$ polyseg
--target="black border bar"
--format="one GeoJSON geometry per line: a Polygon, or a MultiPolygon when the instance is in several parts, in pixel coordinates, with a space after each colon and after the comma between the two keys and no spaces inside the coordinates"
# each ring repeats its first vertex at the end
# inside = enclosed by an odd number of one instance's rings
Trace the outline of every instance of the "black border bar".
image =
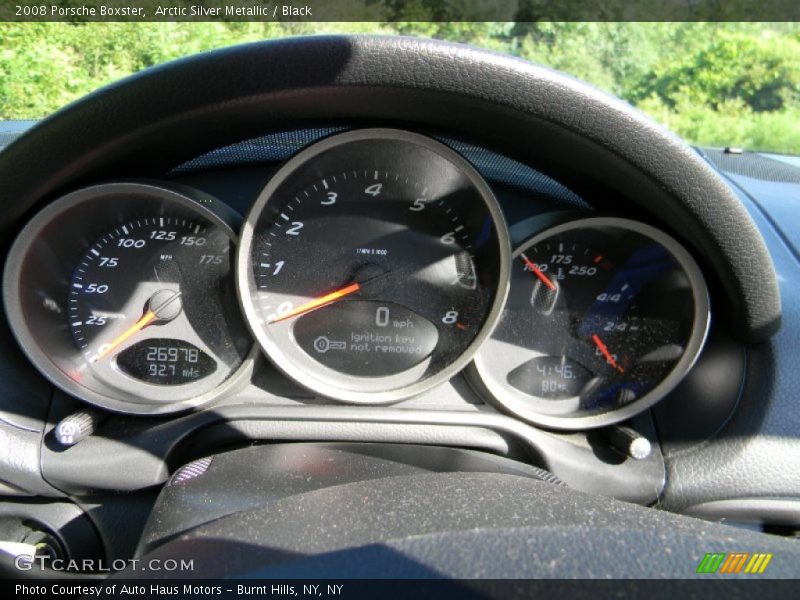
{"type": "Polygon", "coordinates": [[[0,22],[216,22],[443,22],[633,22],[638,21],[663,22],[711,21],[716,22],[790,22],[800,20],[800,3],[796,0],[37,0],[5,0],[0,7],[0,22]]]}

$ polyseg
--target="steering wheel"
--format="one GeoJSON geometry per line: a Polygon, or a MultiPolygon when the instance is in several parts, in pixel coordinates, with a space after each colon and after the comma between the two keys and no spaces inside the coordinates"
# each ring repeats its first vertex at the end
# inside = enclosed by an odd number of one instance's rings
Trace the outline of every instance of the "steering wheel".
{"type": "Polygon", "coordinates": [[[13,143],[0,155],[0,193],[7,203],[0,220],[0,229],[9,237],[37,205],[83,182],[130,176],[160,176],[169,169],[206,151],[272,130],[317,122],[376,122],[461,132],[565,181],[587,181],[614,190],[616,204],[634,204],[675,230],[708,261],[709,270],[717,274],[726,312],[735,333],[744,342],[762,341],[777,331],[780,323],[780,301],[776,277],[767,249],[749,214],[732,192],[694,150],[626,104],[570,77],[523,61],[459,45],[401,37],[310,37],[250,44],[194,56],[142,72],[103,89],[61,110],[13,143]]]}

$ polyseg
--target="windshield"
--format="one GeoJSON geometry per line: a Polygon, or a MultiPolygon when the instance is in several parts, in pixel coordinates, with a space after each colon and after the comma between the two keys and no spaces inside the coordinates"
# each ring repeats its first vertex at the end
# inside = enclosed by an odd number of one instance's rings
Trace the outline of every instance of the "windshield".
{"type": "Polygon", "coordinates": [[[369,33],[413,35],[462,42],[517,56],[569,73],[626,100],[694,145],[714,147],[731,147],[800,155],[800,25],[793,23],[461,23],[278,23],[229,22],[135,23],[30,23],[0,23],[0,120],[40,119],[80,96],[124,76],[176,58],[237,43],[296,35],[330,33],[369,33]]]}

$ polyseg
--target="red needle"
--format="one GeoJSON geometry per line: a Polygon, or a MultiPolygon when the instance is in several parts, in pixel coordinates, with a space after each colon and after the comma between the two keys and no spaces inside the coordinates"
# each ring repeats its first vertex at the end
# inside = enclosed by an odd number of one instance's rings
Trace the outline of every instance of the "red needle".
{"type": "Polygon", "coordinates": [[[621,373],[624,373],[624,369],[620,366],[618,364],[611,354],[606,346],[601,339],[596,333],[591,336],[593,341],[600,351],[610,365],[621,373]]]}
{"type": "Polygon", "coordinates": [[[340,289],[320,297],[314,299],[282,315],[276,317],[270,320],[269,324],[276,323],[323,307],[339,300],[360,290],[362,286],[358,283],[354,283],[340,289]]]}
{"type": "Polygon", "coordinates": [[[92,360],[92,362],[97,362],[109,354],[122,343],[156,319],[157,314],[151,310],[143,315],[137,322],[121,334],[106,346],[104,350],[96,355],[92,360]]]}
{"type": "Polygon", "coordinates": [[[556,291],[556,286],[537,266],[537,265],[530,260],[523,253],[521,256],[528,267],[551,291],[556,291]]]}

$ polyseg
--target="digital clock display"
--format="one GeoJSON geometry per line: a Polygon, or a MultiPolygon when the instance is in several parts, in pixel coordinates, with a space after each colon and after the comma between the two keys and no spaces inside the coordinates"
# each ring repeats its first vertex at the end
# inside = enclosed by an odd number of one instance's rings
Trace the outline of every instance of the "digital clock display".
{"type": "Polygon", "coordinates": [[[560,400],[578,395],[591,378],[591,373],[579,363],[564,356],[541,356],[526,362],[509,372],[506,380],[515,388],[526,394],[543,398],[560,400]]]}
{"type": "Polygon", "coordinates": [[[143,340],[120,353],[116,360],[117,365],[121,371],[132,377],[148,383],[164,385],[179,385],[199,380],[213,373],[217,367],[215,360],[209,355],[189,342],[176,339],[159,338],[143,340]]]}

